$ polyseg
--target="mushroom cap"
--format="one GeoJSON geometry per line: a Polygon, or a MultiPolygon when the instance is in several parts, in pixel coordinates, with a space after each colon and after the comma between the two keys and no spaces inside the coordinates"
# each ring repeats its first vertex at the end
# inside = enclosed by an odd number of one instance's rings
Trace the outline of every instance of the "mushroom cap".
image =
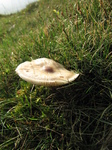
{"type": "Polygon", "coordinates": [[[53,60],[46,58],[38,58],[40,59],[33,60],[30,62],[31,61],[27,61],[25,62],[20,64],[15,70],[18,75],[24,80],[31,83],[36,85],[53,86],[58,86],[66,84],[75,80],[75,79],[80,75],[72,71],[68,71],[68,70],[64,68],[64,66],[58,63],[53,60]]]}

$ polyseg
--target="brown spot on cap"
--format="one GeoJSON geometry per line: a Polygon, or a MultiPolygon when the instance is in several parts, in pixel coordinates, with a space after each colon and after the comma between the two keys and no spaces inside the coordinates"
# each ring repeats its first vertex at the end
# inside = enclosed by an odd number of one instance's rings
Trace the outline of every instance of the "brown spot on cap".
{"type": "Polygon", "coordinates": [[[44,71],[50,73],[54,73],[54,69],[52,67],[48,66],[44,66],[43,69],[44,71]]]}

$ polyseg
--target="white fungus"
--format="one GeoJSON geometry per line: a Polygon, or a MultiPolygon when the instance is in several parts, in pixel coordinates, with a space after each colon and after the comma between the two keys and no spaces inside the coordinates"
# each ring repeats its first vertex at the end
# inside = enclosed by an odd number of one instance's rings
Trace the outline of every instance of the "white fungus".
{"type": "Polygon", "coordinates": [[[79,74],[72,71],[68,71],[68,70],[64,68],[64,66],[58,63],[53,60],[46,58],[38,58],[40,59],[33,60],[30,62],[31,61],[27,61],[23,63],[22,63],[16,68],[16,72],[22,79],[35,85],[52,86],[58,86],[62,85],[67,84],[75,80],[79,75],[79,74]]]}

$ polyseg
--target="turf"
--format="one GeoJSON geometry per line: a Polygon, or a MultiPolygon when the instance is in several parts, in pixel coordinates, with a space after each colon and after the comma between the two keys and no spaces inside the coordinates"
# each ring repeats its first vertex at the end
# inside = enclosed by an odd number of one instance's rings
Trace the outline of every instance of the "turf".
{"type": "Polygon", "coordinates": [[[41,0],[28,6],[26,9],[16,14],[5,16],[0,16],[1,21],[0,26],[0,150],[57,150],[112,150],[112,69],[112,4],[111,0],[75,0],[41,0]],[[40,86],[36,86],[32,89],[32,84],[26,82],[19,78],[19,77],[15,72],[16,67],[21,63],[28,60],[36,59],[43,57],[50,58],[64,65],[69,70],[76,70],[80,75],[75,81],[67,85],[61,87],[51,88],[40,86]]]}

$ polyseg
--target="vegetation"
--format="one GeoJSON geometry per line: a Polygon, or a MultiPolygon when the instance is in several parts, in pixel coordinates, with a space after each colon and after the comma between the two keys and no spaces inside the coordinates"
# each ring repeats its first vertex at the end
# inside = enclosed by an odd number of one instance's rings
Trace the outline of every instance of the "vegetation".
{"type": "Polygon", "coordinates": [[[24,10],[16,14],[5,16],[0,16],[1,21],[0,26],[0,150],[79,150],[112,150],[112,69],[112,4],[111,0],[61,0],[40,0],[40,1],[29,6],[24,10]],[[40,86],[36,86],[32,89],[32,85],[22,80],[15,72],[15,68],[21,63],[25,61],[39,58],[44,57],[50,58],[64,65],[68,70],[75,70],[80,73],[80,76],[72,83],[68,85],[51,89],[51,88],[40,86]]]}

